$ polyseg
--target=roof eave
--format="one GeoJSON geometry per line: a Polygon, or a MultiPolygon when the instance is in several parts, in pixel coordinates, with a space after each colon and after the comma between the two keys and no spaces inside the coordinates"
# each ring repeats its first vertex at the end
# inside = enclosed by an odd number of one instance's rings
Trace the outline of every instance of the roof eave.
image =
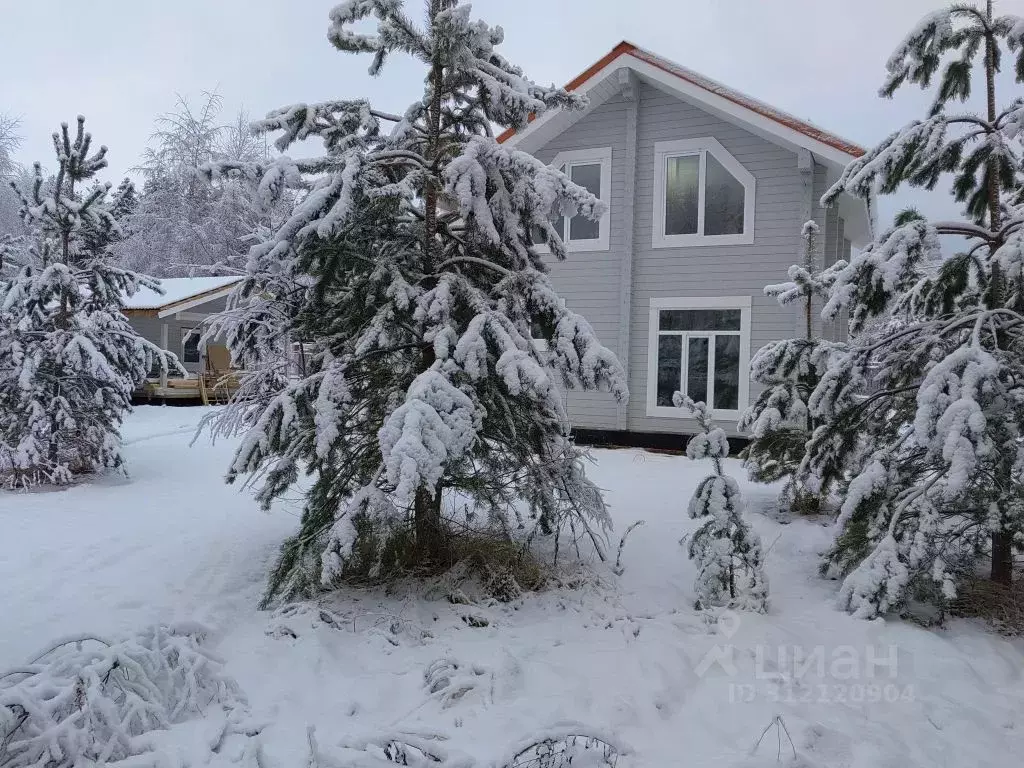
{"type": "MultiPolygon", "coordinates": [[[[683,74],[682,69],[624,40],[598,61],[567,84],[566,89],[586,94],[615,71],[625,66],[690,100],[696,101],[726,119],[759,128],[759,133],[767,134],[774,140],[795,147],[807,148],[820,159],[837,167],[842,167],[863,154],[865,150],[854,144],[775,110],[760,109],[753,99],[742,100],[732,96],[728,89],[711,89],[683,74]]],[[[529,124],[519,132],[509,129],[498,136],[498,141],[520,146],[543,125],[556,118],[564,110],[552,110],[536,118],[531,115],[529,124]]]]}
{"type": "Polygon", "coordinates": [[[162,318],[226,296],[238,285],[239,280],[162,305],[142,308],[126,308],[121,311],[127,317],[153,317],[162,318]]]}

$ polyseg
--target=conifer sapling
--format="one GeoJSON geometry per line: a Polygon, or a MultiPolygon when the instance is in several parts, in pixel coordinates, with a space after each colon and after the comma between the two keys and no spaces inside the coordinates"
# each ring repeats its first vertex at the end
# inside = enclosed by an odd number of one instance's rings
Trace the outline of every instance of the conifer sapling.
{"type": "Polygon", "coordinates": [[[110,184],[96,184],[83,193],[79,187],[107,165],[105,146],[94,153],[81,116],[73,136],[65,123],[53,139],[57,162],[57,175],[48,182],[37,162],[31,190],[18,190],[22,200],[21,215],[32,233],[20,247],[5,246],[0,270],[0,477],[9,485],[28,487],[42,483],[69,483],[79,475],[121,465],[119,426],[134,391],[154,365],[165,367],[175,359],[138,335],[121,311],[127,298],[143,285],[159,291],[157,283],[111,263],[108,247],[119,228],[105,201],[110,184]]]}
{"type": "Polygon", "coordinates": [[[695,402],[678,391],[673,398],[675,406],[691,411],[701,429],[687,443],[687,457],[692,460],[711,459],[715,473],[701,480],[689,503],[688,512],[690,518],[704,522],[689,538],[688,551],[690,559],[694,560],[698,571],[695,586],[697,608],[722,607],[760,612],[766,612],[768,601],[768,584],[764,569],[760,538],[743,517],[745,505],[736,480],[724,472],[723,461],[729,455],[729,444],[724,430],[714,425],[710,409],[702,402],[695,402]]]}
{"type": "Polygon", "coordinates": [[[827,269],[820,269],[816,261],[816,240],[820,231],[815,221],[808,221],[802,226],[803,263],[792,265],[788,271],[789,281],[765,287],[764,293],[777,299],[781,305],[801,304],[803,337],[770,342],[760,349],[751,361],[751,379],[764,386],[757,400],[746,410],[739,423],[739,429],[750,431],[751,441],[742,456],[752,479],[765,484],[785,480],[781,499],[784,505],[796,511],[815,513],[820,509],[821,497],[809,489],[795,476],[805,454],[805,446],[818,423],[808,407],[808,401],[833,357],[844,346],[816,336],[814,325],[814,302],[827,296],[838,272],[847,265],[843,260],[827,269]]]}

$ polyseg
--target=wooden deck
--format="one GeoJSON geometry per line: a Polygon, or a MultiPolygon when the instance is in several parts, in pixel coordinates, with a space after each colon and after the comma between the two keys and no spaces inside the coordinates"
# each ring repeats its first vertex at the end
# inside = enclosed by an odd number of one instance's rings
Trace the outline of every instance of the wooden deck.
{"type": "Polygon", "coordinates": [[[166,385],[162,386],[160,378],[150,378],[134,393],[137,399],[150,402],[171,400],[182,401],[196,401],[204,405],[217,404],[226,404],[237,390],[239,384],[237,375],[231,372],[209,372],[188,378],[170,378],[166,380],[166,385]]]}

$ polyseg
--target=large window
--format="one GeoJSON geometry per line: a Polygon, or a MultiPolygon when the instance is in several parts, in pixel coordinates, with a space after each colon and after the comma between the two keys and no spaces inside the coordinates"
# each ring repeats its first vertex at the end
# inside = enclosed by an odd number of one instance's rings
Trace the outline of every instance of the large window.
{"type": "Polygon", "coordinates": [[[751,297],[651,299],[647,407],[648,415],[684,418],[690,414],[673,406],[673,394],[679,390],[696,401],[708,403],[718,418],[737,418],[747,404],[751,297]]]}
{"type": "MultiPolygon", "coordinates": [[[[611,177],[611,148],[597,148],[563,152],[558,154],[550,164],[567,175],[574,183],[585,188],[606,203],[610,203],[611,177]]],[[[557,214],[552,216],[552,224],[559,233],[568,251],[607,250],[609,246],[609,209],[602,218],[596,222],[579,215],[568,218],[557,214]]]]}
{"type": "Polygon", "coordinates": [[[711,137],[655,143],[654,247],[696,245],[752,243],[755,190],[754,177],[715,139],[711,137]]]}

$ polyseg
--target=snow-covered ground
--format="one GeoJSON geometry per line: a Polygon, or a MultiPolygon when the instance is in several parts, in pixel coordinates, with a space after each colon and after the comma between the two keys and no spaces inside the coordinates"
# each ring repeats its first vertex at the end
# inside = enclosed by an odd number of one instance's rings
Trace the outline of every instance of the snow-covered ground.
{"type": "MultiPolygon", "coordinates": [[[[901,621],[860,621],[834,610],[835,584],[816,577],[817,555],[829,542],[829,529],[805,519],[782,525],[771,518],[773,490],[744,483],[754,524],[765,542],[772,600],[769,615],[705,614],[692,609],[693,570],[678,540],[695,525],[684,514],[689,494],[708,468],[679,457],[629,450],[597,452],[593,475],[606,490],[619,533],[636,518],[647,520],[626,543],[621,578],[597,562],[582,570],[583,584],[529,596],[519,603],[470,606],[379,591],[348,592],[323,601],[324,613],[304,606],[273,614],[255,610],[268,567],[282,538],[296,529],[297,504],[285,502],[269,513],[259,511],[246,491],[221,483],[232,444],[189,443],[203,409],[145,407],[130,417],[124,432],[130,476],[54,492],[0,495],[0,669],[21,663],[56,637],[88,631],[119,637],[156,621],[198,620],[214,629],[213,642],[248,697],[253,718],[269,723],[261,735],[268,763],[282,768],[306,762],[307,725],[315,725],[321,746],[396,730],[444,734],[453,747],[487,765],[524,739],[570,719],[631,748],[619,766],[731,766],[740,764],[776,713],[781,716],[807,766],[854,768],[1012,765],[1024,754],[1024,646],[962,621],[933,632],[901,621]],[[453,666],[435,674],[425,682],[428,667],[447,658],[453,666]],[[482,629],[466,625],[466,614],[488,621],[482,629]]],[[[764,765],[775,764],[779,747],[772,727],[757,752],[764,765]]],[[[793,754],[783,734],[781,756],[793,754]]],[[[742,478],[738,462],[728,468],[742,478]]]]}

